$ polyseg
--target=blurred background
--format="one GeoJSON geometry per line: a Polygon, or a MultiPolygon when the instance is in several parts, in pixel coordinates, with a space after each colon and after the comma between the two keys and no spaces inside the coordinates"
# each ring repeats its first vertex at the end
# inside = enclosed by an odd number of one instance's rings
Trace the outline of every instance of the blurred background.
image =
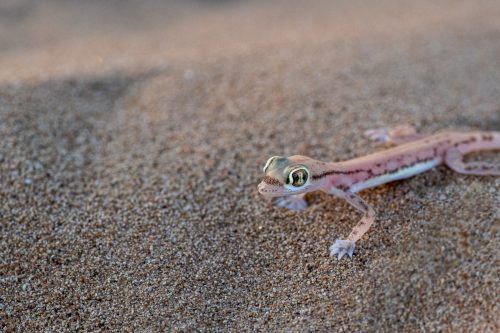
{"type": "MultiPolygon", "coordinates": [[[[440,130],[500,130],[500,1],[323,1],[67,0],[0,0],[0,331],[213,331],[498,332],[500,180],[485,177],[459,176],[444,168],[361,194],[378,210],[378,221],[360,244],[352,260],[335,261],[327,253],[334,238],[347,235],[360,215],[343,202],[323,193],[308,195],[309,210],[294,213],[273,207],[256,190],[264,163],[270,156],[300,154],[328,161],[340,161],[382,149],[361,135],[367,129],[409,123],[428,134],[440,130]]],[[[496,153],[483,157],[500,162],[496,153]]]]}

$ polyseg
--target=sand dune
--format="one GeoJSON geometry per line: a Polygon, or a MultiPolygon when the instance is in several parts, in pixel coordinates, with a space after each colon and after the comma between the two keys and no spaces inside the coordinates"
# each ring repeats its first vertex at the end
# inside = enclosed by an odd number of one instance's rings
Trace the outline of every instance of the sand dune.
{"type": "MultiPolygon", "coordinates": [[[[429,133],[443,129],[468,130],[500,130],[500,3],[494,1],[401,2],[277,1],[13,1],[0,3],[0,331],[308,331],[351,332],[488,332],[499,331],[499,266],[500,179],[458,175],[443,167],[417,177],[360,193],[379,212],[377,222],[360,244],[352,260],[338,261],[327,254],[333,239],[347,235],[360,215],[344,202],[321,193],[309,195],[310,209],[297,213],[275,208],[257,193],[256,186],[268,156],[302,154],[325,160],[344,160],[384,148],[360,135],[368,128],[410,123],[429,133]]],[[[498,152],[471,157],[500,162],[498,152]]]]}

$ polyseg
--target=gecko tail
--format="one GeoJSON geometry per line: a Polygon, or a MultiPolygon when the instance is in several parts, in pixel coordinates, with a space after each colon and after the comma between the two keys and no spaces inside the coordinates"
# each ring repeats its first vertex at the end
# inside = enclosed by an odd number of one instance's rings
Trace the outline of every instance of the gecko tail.
{"type": "Polygon", "coordinates": [[[500,149],[500,132],[486,132],[480,134],[480,137],[483,144],[486,148],[484,149],[490,149],[495,150],[500,149]]]}
{"type": "Polygon", "coordinates": [[[466,154],[470,152],[478,151],[483,150],[500,150],[500,132],[479,132],[472,134],[469,139],[465,139],[464,144],[459,146],[459,150],[462,154],[466,154]]]}
{"type": "Polygon", "coordinates": [[[492,136],[493,135],[494,136],[493,143],[494,144],[496,148],[494,149],[500,149],[500,132],[493,132],[492,136]]]}

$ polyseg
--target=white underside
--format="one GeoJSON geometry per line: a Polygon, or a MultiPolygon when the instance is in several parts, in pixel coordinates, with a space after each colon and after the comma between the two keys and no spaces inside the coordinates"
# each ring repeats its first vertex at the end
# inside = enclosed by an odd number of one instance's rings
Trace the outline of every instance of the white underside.
{"type": "Polygon", "coordinates": [[[357,183],[352,185],[350,189],[353,193],[360,191],[364,189],[373,187],[393,181],[402,179],[410,177],[419,174],[435,167],[440,163],[439,158],[414,165],[408,168],[402,169],[397,172],[385,175],[383,175],[370,179],[366,181],[357,183]]]}

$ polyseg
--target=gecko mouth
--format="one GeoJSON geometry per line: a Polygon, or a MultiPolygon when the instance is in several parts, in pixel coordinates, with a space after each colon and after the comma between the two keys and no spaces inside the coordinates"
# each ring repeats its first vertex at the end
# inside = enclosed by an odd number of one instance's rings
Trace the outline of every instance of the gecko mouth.
{"type": "Polygon", "coordinates": [[[258,186],[258,190],[260,194],[264,195],[266,197],[275,197],[284,196],[290,194],[291,194],[292,191],[285,189],[284,188],[280,186],[272,185],[263,180],[258,186]]]}
{"type": "Polygon", "coordinates": [[[264,181],[261,181],[258,186],[259,193],[266,197],[278,197],[304,193],[311,190],[311,186],[305,186],[299,189],[289,189],[281,185],[279,186],[271,185],[264,181]]]}

